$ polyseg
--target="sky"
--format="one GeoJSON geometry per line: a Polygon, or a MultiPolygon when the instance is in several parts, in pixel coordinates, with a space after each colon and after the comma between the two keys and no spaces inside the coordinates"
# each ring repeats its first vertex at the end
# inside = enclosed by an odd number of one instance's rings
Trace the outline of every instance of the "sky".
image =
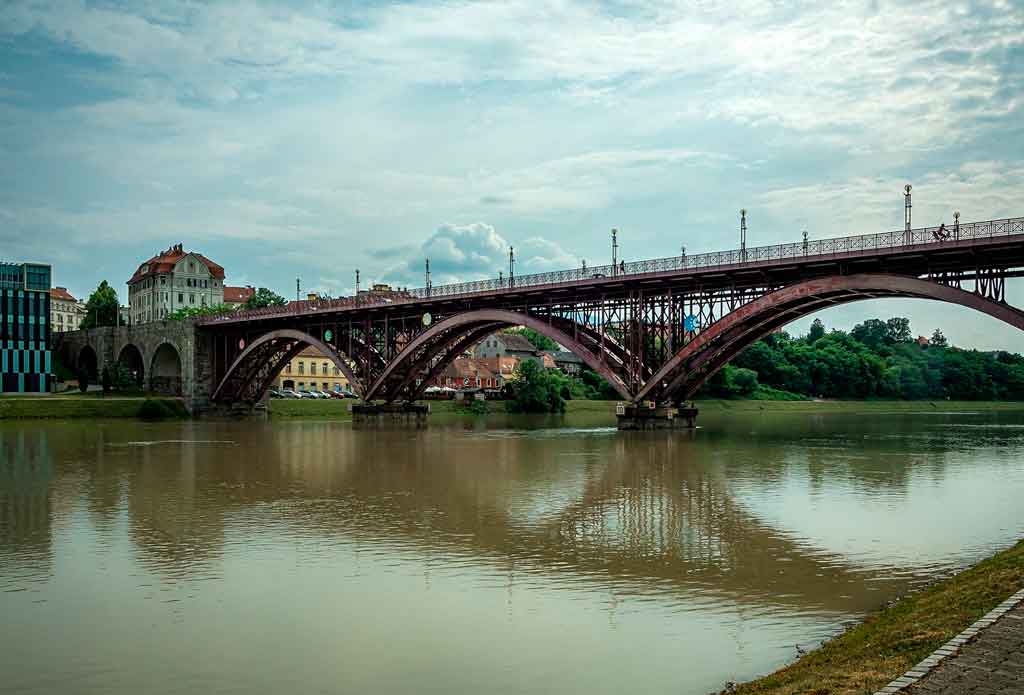
{"type": "MultiPolygon", "coordinates": [[[[83,298],[105,278],[126,298],[126,281],[141,262],[177,242],[224,265],[229,284],[265,286],[293,298],[297,276],[304,291],[350,294],[359,268],[363,281],[422,286],[424,258],[430,257],[434,284],[496,276],[514,245],[519,273],[608,263],[614,226],[626,261],[737,247],[739,208],[748,209],[748,246],[799,240],[805,228],[812,239],[903,228],[902,186],[913,183],[915,227],[951,222],[954,209],[967,221],[1024,215],[1024,4],[1017,2],[686,2],[483,0],[479,2],[105,2],[4,0],[0,13],[0,258],[52,263],[55,283],[83,298]]],[[[867,317],[909,316],[916,333],[928,335],[938,326],[957,346],[1024,351],[1024,333],[969,310],[920,300],[876,300],[822,311],[826,326],[846,329],[867,317]]],[[[1024,278],[1008,282],[1009,300],[1024,308],[1024,278]]],[[[789,330],[806,331],[807,318],[789,330]]]]}

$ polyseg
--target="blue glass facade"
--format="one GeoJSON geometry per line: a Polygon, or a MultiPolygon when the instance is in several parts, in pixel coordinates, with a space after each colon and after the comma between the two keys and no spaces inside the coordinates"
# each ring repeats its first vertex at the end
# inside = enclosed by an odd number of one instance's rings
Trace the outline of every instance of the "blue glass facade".
{"type": "Polygon", "coordinates": [[[52,370],[50,346],[51,328],[49,324],[51,266],[38,264],[17,264],[0,262],[0,392],[49,392],[52,380],[52,370]]]}

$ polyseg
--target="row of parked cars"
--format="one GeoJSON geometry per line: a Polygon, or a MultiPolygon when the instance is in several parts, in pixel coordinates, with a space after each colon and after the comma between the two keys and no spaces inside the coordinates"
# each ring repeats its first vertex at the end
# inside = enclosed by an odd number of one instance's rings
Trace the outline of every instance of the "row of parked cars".
{"type": "Polygon", "coordinates": [[[336,399],[357,398],[356,394],[349,391],[326,391],[316,390],[298,391],[291,389],[271,389],[268,391],[270,398],[293,399],[336,399]]]}

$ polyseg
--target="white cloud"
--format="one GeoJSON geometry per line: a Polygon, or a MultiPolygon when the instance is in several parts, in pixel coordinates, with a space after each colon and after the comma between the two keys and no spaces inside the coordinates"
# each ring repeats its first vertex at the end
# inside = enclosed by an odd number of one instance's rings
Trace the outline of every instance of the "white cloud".
{"type": "Polygon", "coordinates": [[[520,275],[548,270],[575,266],[575,260],[558,243],[541,237],[531,237],[516,245],[498,233],[492,225],[481,222],[466,224],[443,224],[418,248],[385,249],[376,255],[383,258],[395,257],[402,260],[384,272],[384,279],[397,285],[420,286],[425,282],[425,260],[429,258],[432,283],[436,285],[496,277],[508,271],[510,248],[514,248],[516,255],[516,273],[520,275]]]}

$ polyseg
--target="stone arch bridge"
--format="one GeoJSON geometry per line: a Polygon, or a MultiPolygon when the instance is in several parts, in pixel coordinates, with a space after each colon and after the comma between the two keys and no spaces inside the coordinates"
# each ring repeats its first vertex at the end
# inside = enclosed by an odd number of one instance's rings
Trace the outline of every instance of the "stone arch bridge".
{"type": "MultiPolygon", "coordinates": [[[[334,362],[364,399],[388,402],[416,400],[431,379],[471,345],[503,327],[525,325],[553,339],[602,375],[624,400],[675,403],[690,398],[707,379],[755,340],[797,319],[827,307],[875,298],[896,297],[929,299],[966,306],[1024,330],[1024,312],[1007,303],[1006,280],[1024,275],[1024,217],[957,224],[952,228],[924,228],[673,257],[598,267],[420,288],[405,292],[308,302],[182,322],[161,322],[133,328],[64,335],[70,353],[91,346],[104,361],[117,359],[128,343],[140,348],[136,364],[151,365],[161,343],[173,344],[182,362],[180,390],[195,410],[214,405],[253,404],[261,400],[278,372],[305,346],[314,346],[334,362]]],[[[164,376],[148,367],[158,386],[164,376]]]]}

